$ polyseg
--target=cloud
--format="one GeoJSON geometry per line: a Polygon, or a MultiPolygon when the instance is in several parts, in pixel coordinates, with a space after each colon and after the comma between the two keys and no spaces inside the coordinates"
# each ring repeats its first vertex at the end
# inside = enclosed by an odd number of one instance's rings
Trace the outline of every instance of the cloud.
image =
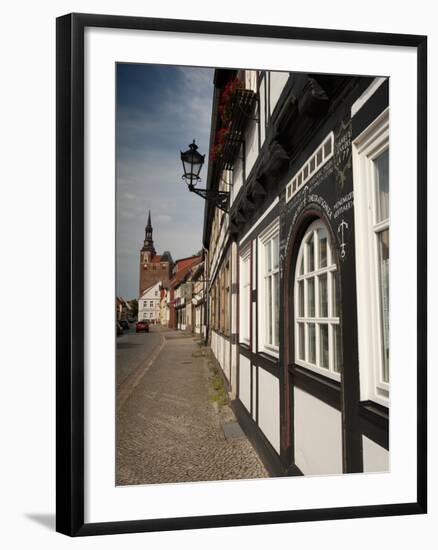
{"type": "Polygon", "coordinates": [[[213,85],[213,71],[209,69],[139,65],[118,69],[117,142],[116,171],[117,208],[117,292],[126,297],[135,297],[138,291],[138,265],[139,251],[143,243],[147,214],[151,209],[154,232],[154,243],[158,253],[170,250],[174,258],[187,256],[201,249],[204,203],[201,198],[189,192],[181,178],[182,170],[179,155],[195,137],[202,153],[206,153],[206,164],[201,172],[207,175],[208,153],[213,85]]]}
{"type": "Polygon", "coordinates": [[[172,220],[172,217],[169,215],[163,214],[159,214],[159,215],[154,217],[155,220],[159,222],[168,222],[172,220]]]}

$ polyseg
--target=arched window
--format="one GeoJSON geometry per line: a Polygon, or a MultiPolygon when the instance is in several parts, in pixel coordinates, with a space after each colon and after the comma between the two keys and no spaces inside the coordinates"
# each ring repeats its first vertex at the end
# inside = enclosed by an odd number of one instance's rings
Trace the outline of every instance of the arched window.
{"type": "Polygon", "coordinates": [[[340,339],[340,322],[339,313],[340,309],[338,287],[338,276],[334,253],[329,234],[324,224],[319,220],[312,223],[307,230],[302,240],[297,259],[294,284],[295,322],[295,363],[339,381],[341,368],[340,339]]]}

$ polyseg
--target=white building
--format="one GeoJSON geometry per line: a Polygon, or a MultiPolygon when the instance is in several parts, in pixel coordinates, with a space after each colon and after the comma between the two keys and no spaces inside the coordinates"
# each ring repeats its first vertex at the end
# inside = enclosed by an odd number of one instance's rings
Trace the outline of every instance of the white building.
{"type": "Polygon", "coordinates": [[[138,321],[145,320],[154,323],[159,322],[160,318],[160,294],[161,280],[152,286],[146,289],[142,294],[139,299],[138,304],[138,321]]]}

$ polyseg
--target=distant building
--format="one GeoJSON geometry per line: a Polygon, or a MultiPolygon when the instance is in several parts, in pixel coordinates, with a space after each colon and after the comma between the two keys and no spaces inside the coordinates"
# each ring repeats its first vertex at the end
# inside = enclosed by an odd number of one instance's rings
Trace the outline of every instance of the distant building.
{"type": "Polygon", "coordinates": [[[189,318],[187,320],[186,302],[191,304],[192,294],[188,286],[183,286],[195,268],[202,260],[202,255],[196,255],[188,258],[179,259],[175,262],[174,273],[169,285],[169,295],[168,308],[169,306],[168,324],[169,328],[184,330],[192,330],[191,315],[191,310],[188,314],[189,318]]]}
{"type": "Polygon", "coordinates": [[[170,294],[168,289],[162,286],[160,290],[160,324],[165,327],[167,327],[169,323],[169,310],[168,303],[170,294]]]}
{"type": "Polygon", "coordinates": [[[153,285],[149,288],[145,290],[142,294],[139,299],[138,306],[138,321],[144,320],[155,323],[160,321],[160,302],[161,298],[160,295],[161,281],[159,281],[153,285]]]}
{"type": "Polygon", "coordinates": [[[204,262],[201,262],[191,276],[190,279],[192,283],[192,293],[191,302],[193,323],[192,326],[192,332],[201,335],[205,338],[206,334],[206,298],[204,272],[204,262]]]}
{"type": "Polygon", "coordinates": [[[149,210],[147,225],[145,229],[145,237],[143,246],[140,252],[139,296],[141,296],[145,290],[153,286],[156,282],[161,281],[165,287],[167,286],[172,275],[173,263],[172,257],[169,251],[165,251],[162,255],[157,255],[154,247],[153,236],[153,230],[151,220],[151,214],[149,210]]]}

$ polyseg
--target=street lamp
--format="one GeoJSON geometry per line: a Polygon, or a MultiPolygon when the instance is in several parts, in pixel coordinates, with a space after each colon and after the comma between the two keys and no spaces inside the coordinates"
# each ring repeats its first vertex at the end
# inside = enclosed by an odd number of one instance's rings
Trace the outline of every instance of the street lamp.
{"type": "Polygon", "coordinates": [[[198,183],[201,179],[199,175],[205,160],[205,155],[201,155],[198,151],[198,147],[194,139],[187,151],[181,153],[181,157],[184,173],[182,177],[185,181],[190,192],[193,192],[205,199],[214,203],[214,205],[225,212],[228,212],[229,206],[229,192],[207,189],[201,189],[196,187],[198,183]]]}
{"type": "Polygon", "coordinates": [[[205,160],[205,155],[202,155],[197,151],[198,147],[195,142],[195,139],[189,146],[189,148],[186,152],[181,152],[181,160],[183,165],[184,173],[183,178],[186,182],[190,190],[197,184],[200,179],[199,175],[205,160]]]}

